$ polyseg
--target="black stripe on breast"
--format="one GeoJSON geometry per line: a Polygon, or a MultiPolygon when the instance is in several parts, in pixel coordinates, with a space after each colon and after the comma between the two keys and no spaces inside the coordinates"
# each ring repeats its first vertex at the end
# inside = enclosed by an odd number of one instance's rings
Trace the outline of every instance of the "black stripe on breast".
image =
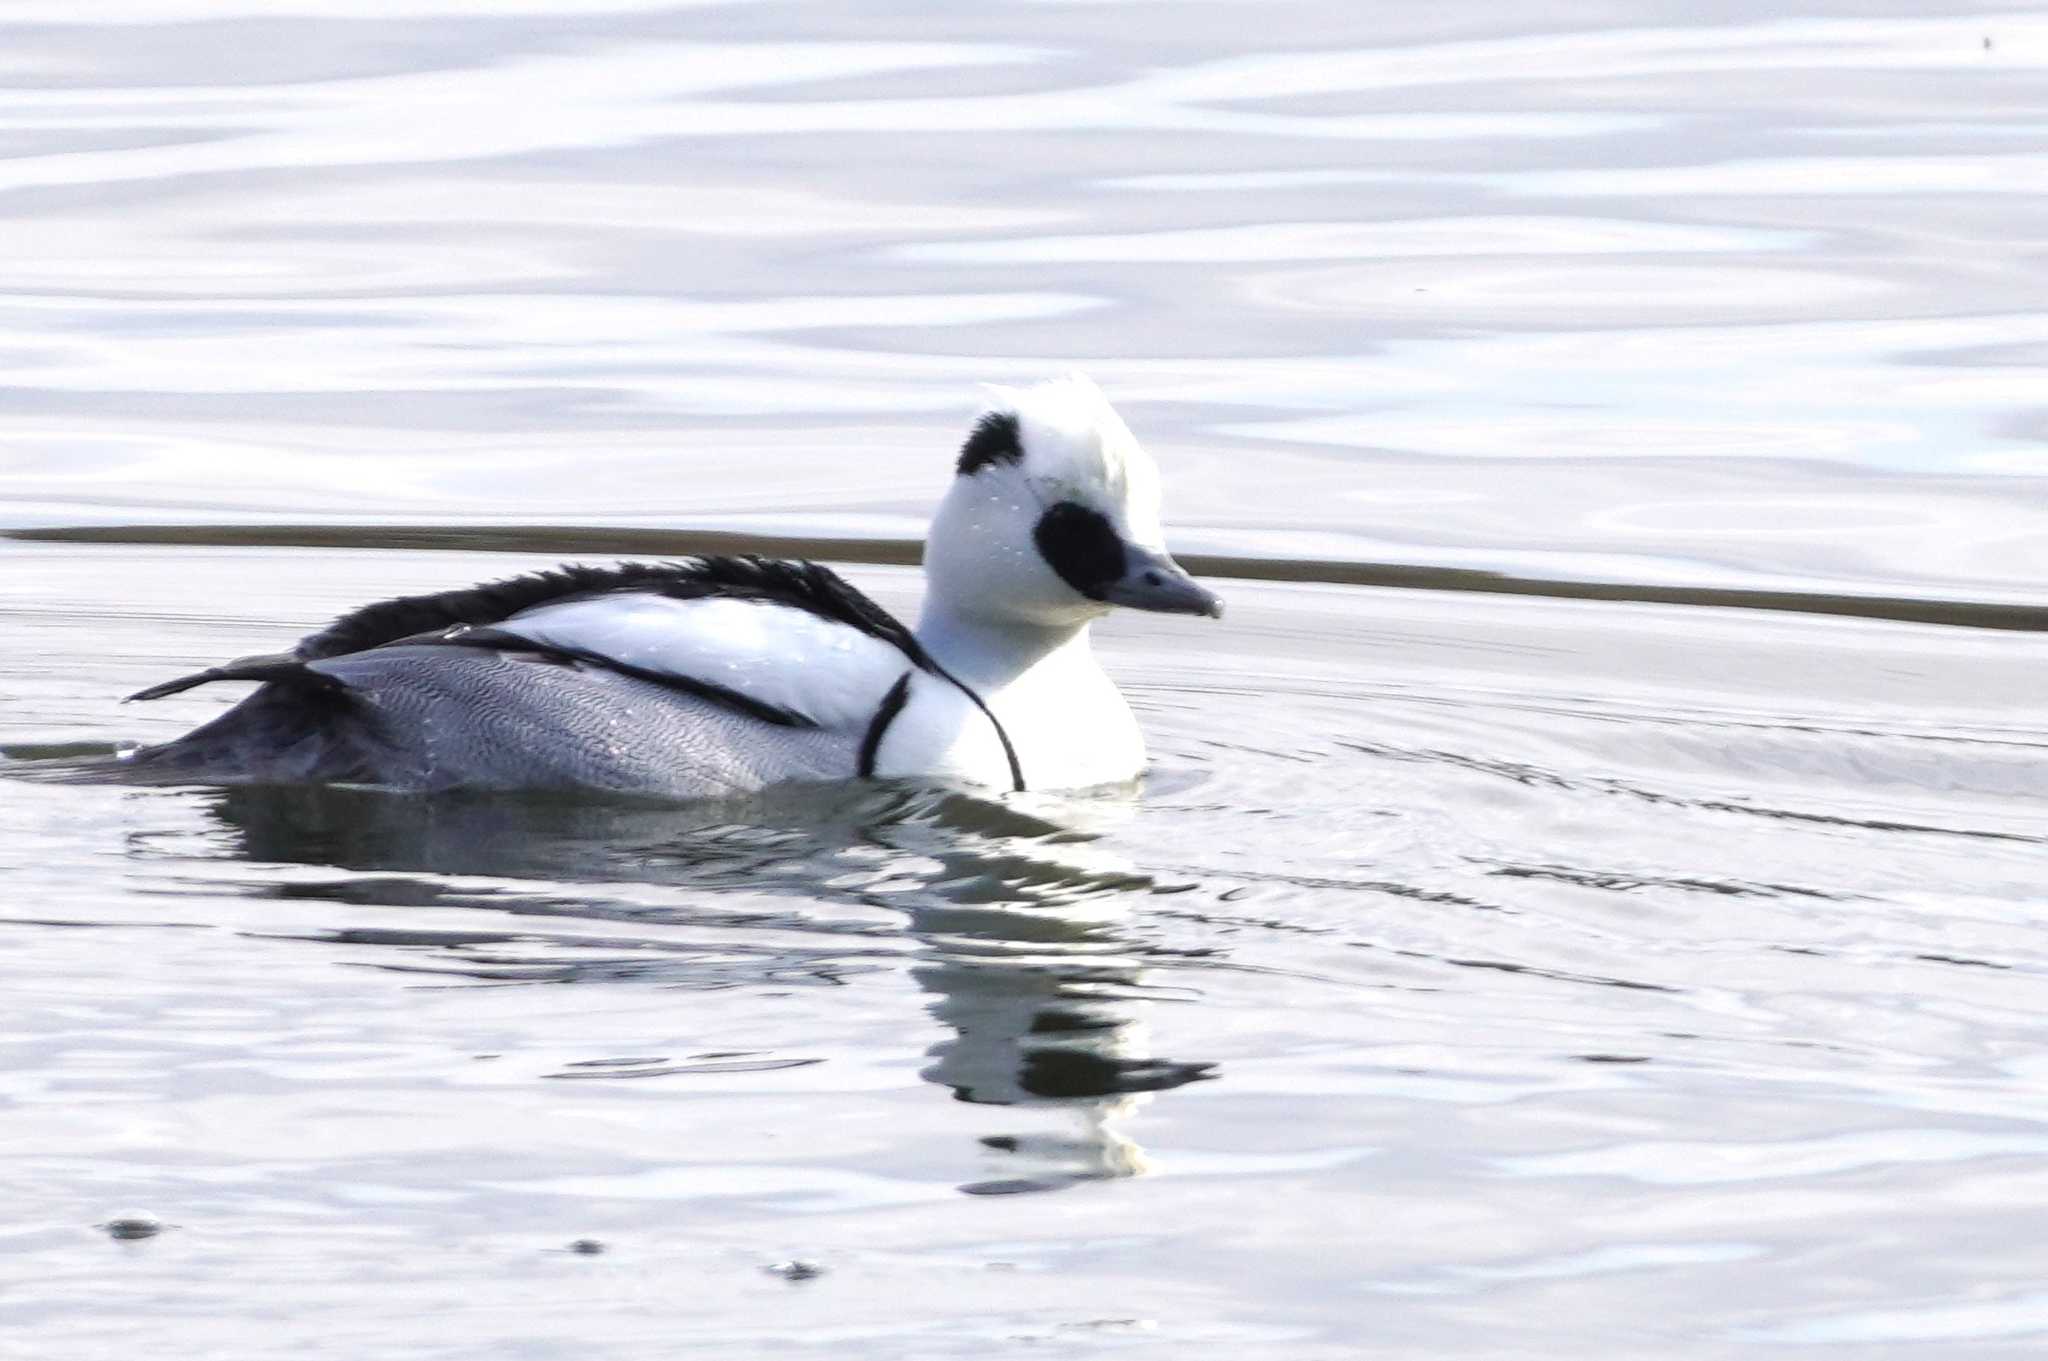
{"type": "MultiPolygon", "coordinates": [[[[888,729],[907,704],[909,685],[915,673],[906,672],[885,696],[866,730],[860,750],[858,772],[863,777],[872,777],[880,746],[888,729]]],[[[956,688],[989,720],[1004,752],[1014,791],[1023,792],[1026,786],[1018,755],[1004,727],[978,693],[933,661],[927,660],[926,669],[956,688]]]]}
{"type": "Polygon", "coordinates": [[[863,737],[859,750],[857,772],[862,777],[872,777],[881,743],[889,727],[905,706],[913,673],[906,671],[885,695],[869,724],[863,737]]]}
{"type": "Polygon", "coordinates": [[[926,666],[934,673],[959,689],[989,720],[1004,751],[1015,792],[1025,792],[1026,786],[1020,761],[1006,730],[980,695],[933,660],[927,659],[926,666]]]}

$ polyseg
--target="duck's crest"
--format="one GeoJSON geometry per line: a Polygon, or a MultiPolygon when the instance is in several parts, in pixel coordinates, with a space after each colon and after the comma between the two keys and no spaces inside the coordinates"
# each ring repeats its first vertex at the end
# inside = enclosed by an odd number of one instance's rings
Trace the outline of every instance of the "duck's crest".
{"type": "Polygon", "coordinates": [[[802,609],[892,644],[920,666],[929,661],[908,628],[828,567],[816,563],[765,558],[754,555],[716,555],[663,563],[625,563],[604,567],[576,564],[446,592],[401,597],[368,605],[341,617],[299,643],[292,654],[305,661],[341,656],[458,625],[493,625],[541,605],[620,592],[640,592],[687,600],[710,597],[739,598],[802,609]]]}
{"type": "Polygon", "coordinates": [[[993,464],[1017,464],[1023,457],[1018,418],[1013,411],[991,409],[980,416],[962,447],[957,466],[958,473],[963,476],[970,476],[993,464]]]}
{"type": "Polygon", "coordinates": [[[1075,373],[1020,388],[988,386],[988,402],[961,451],[958,471],[967,476],[993,465],[1020,465],[1042,485],[1100,489],[1113,502],[1122,500],[1131,481],[1157,482],[1145,455],[1101,389],[1085,375],[1075,373]]]}

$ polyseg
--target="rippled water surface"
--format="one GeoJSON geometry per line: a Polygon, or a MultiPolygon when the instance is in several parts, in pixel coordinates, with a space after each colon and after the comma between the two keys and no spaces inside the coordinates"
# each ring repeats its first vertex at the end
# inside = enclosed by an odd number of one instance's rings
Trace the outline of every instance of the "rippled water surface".
{"type": "MultiPolygon", "coordinates": [[[[2037,1357],[2048,1337],[2048,948],[2040,889],[2048,868],[2048,632],[1841,616],[1847,596],[2038,608],[2048,559],[2048,26],[2037,11],[1850,3],[1367,7],[1320,3],[697,4],[17,0],[0,15],[0,529],[153,526],[163,542],[0,542],[0,1356],[1155,1356],[2037,1357]],[[275,648],[355,603],[545,565],[533,554],[371,549],[395,530],[589,526],[869,538],[898,556],[933,504],[978,383],[1078,366],[1099,377],[1165,466],[1174,542],[1230,571],[1224,622],[1115,618],[1101,646],[1148,728],[1155,761],[1140,798],[1080,800],[868,785],[704,806],[63,784],[62,759],[170,736],[220,709],[208,690],[124,709],[117,697],[200,664],[275,648]],[[1363,586],[1357,564],[1479,569],[1656,594],[1655,604],[1363,586]],[[1677,603],[1731,590],[1779,592],[1774,613],[1677,603]],[[125,1242],[100,1227],[140,1213],[167,1227],[125,1242]]],[[[915,609],[913,570],[850,569],[891,607],[915,609]]]]}

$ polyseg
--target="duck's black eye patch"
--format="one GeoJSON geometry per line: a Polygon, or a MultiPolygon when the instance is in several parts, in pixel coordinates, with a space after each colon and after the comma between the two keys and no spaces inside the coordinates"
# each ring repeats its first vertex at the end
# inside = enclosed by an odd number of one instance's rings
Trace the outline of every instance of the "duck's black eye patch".
{"type": "Polygon", "coordinates": [[[958,463],[958,472],[962,475],[971,475],[992,464],[1017,464],[1022,457],[1018,418],[1013,413],[991,412],[981,416],[962,447],[958,463]]]}
{"type": "Polygon", "coordinates": [[[1105,515],[1074,502],[1063,501],[1046,510],[1034,529],[1034,541],[1044,559],[1066,583],[1088,598],[1102,600],[1108,587],[1123,577],[1126,567],[1125,545],[1105,515]]]}

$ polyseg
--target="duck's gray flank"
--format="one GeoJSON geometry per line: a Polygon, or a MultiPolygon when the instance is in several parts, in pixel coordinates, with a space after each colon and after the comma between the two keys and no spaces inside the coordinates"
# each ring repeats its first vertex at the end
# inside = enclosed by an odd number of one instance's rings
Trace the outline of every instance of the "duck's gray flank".
{"type": "Polygon", "coordinates": [[[521,636],[492,629],[458,625],[433,636],[399,641],[492,649],[536,655],[544,659],[604,668],[732,709],[739,713],[782,727],[813,728],[819,726],[808,715],[755,698],[732,688],[699,678],[654,670],[588,651],[554,644],[538,644],[521,636]]]}

